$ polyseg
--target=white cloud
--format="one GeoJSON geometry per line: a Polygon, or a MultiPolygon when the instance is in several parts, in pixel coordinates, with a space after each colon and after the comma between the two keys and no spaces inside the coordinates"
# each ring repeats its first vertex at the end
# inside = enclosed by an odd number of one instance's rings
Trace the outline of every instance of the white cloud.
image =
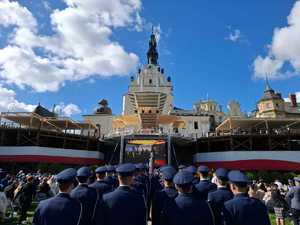
{"type": "Polygon", "coordinates": [[[159,42],[162,34],[162,30],[160,24],[159,24],[155,26],[153,26],[153,31],[156,37],[157,42],[159,42]]]}
{"type": "Polygon", "coordinates": [[[47,11],[51,11],[52,9],[50,2],[47,1],[49,0],[42,0],[42,3],[44,7],[47,11]]]}
{"type": "Polygon", "coordinates": [[[238,29],[233,30],[235,31],[230,32],[228,37],[224,38],[227,40],[229,40],[233,42],[236,42],[240,40],[242,36],[241,35],[241,31],[238,29]]]}
{"type": "Polygon", "coordinates": [[[55,106],[54,110],[57,114],[61,116],[65,116],[69,117],[74,115],[79,114],[82,112],[78,105],[72,104],[74,103],[70,103],[66,105],[64,104],[66,103],[61,102],[60,104],[55,106]]]}
{"type": "Polygon", "coordinates": [[[7,0],[1,0],[0,5],[0,25],[7,27],[11,25],[15,25],[20,27],[24,27],[32,29],[36,29],[37,23],[35,19],[27,8],[23,7],[17,2],[15,2],[7,0]]]}
{"type": "Polygon", "coordinates": [[[12,90],[0,86],[0,110],[1,112],[14,111],[30,112],[33,111],[36,106],[34,105],[24,103],[17,100],[16,99],[16,93],[12,90]]]}
{"type": "Polygon", "coordinates": [[[240,29],[234,29],[230,26],[227,26],[228,34],[224,39],[231,42],[236,43],[250,45],[250,43],[246,36],[242,33],[240,29]]]}
{"type": "Polygon", "coordinates": [[[273,35],[272,42],[269,47],[268,55],[263,58],[262,56],[258,55],[254,62],[254,77],[259,78],[263,78],[266,74],[271,78],[287,78],[294,75],[299,74],[300,70],[300,43],[299,39],[300,35],[300,1],[298,0],[294,5],[287,20],[288,24],[287,26],[280,28],[275,28],[273,35]],[[285,69],[284,64],[286,64],[291,68],[285,69]],[[266,61],[269,66],[266,68],[266,61]]]}
{"type": "Polygon", "coordinates": [[[57,90],[71,72],[66,69],[58,68],[57,64],[47,58],[43,58],[36,55],[34,53],[31,49],[20,48],[20,47],[10,45],[0,50],[0,63],[2,71],[1,73],[1,77],[4,78],[7,83],[13,83],[17,85],[22,88],[26,86],[31,86],[35,90],[41,92],[47,90],[53,91],[57,90]]]}
{"type": "Polygon", "coordinates": [[[37,33],[37,23],[35,19],[29,11],[18,3],[6,0],[0,6],[0,24],[5,26],[14,25],[17,27],[10,36],[9,44],[0,50],[0,76],[6,83],[13,83],[23,88],[28,86],[39,92],[50,91],[56,91],[67,81],[73,81],[85,79],[96,75],[100,76],[125,75],[132,71],[136,66],[138,62],[138,57],[133,53],[128,53],[119,42],[113,41],[111,37],[115,28],[120,27],[135,27],[141,25],[142,20],[139,14],[141,8],[141,4],[140,0],[65,0],[67,6],[65,9],[52,11],[50,16],[52,27],[54,34],[50,36],[41,35],[37,33]],[[44,54],[37,54],[35,49],[39,49],[44,54]]]}
{"type": "Polygon", "coordinates": [[[256,67],[256,72],[257,74],[261,74],[268,77],[268,78],[273,76],[273,75],[277,73],[277,71],[281,68],[283,63],[281,60],[273,59],[269,57],[266,57],[264,58],[260,56],[259,56],[255,59],[254,64],[255,69],[256,67]]]}

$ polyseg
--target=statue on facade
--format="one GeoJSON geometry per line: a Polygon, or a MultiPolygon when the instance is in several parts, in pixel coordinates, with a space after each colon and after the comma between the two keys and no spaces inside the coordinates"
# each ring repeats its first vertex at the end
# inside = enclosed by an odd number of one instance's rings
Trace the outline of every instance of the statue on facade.
{"type": "Polygon", "coordinates": [[[150,64],[157,65],[158,63],[158,53],[156,48],[157,46],[156,38],[154,33],[152,31],[151,37],[150,35],[149,48],[147,54],[148,64],[150,64]]]}
{"type": "Polygon", "coordinates": [[[95,114],[106,114],[111,115],[112,113],[112,111],[110,107],[108,107],[108,101],[106,99],[102,99],[98,104],[100,105],[100,107],[96,109],[95,114]]]}

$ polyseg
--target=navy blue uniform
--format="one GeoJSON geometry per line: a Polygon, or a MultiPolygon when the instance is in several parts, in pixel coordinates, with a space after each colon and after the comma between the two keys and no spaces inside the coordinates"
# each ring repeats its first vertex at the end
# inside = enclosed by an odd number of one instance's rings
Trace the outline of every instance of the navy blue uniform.
{"type": "Polygon", "coordinates": [[[208,193],[208,200],[214,212],[215,217],[216,225],[222,224],[223,218],[223,212],[224,204],[225,202],[230,200],[233,198],[233,194],[228,188],[224,187],[219,187],[217,190],[212,192],[208,193]]]}
{"type": "Polygon", "coordinates": [[[171,201],[177,197],[178,193],[176,189],[175,188],[167,187],[162,190],[155,193],[154,198],[152,202],[152,225],[163,225],[161,219],[162,219],[161,217],[162,211],[166,204],[168,204],[168,201],[171,201]]]}
{"type": "Polygon", "coordinates": [[[81,211],[81,206],[80,202],[70,197],[70,195],[66,193],[61,193],[49,199],[40,202],[36,210],[34,215],[32,224],[35,225],[78,225],[79,223],[82,212],[81,211]]]}
{"type": "Polygon", "coordinates": [[[163,210],[163,223],[161,224],[168,225],[213,225],[213,216],[206,201],[200,199],[193,193],[179,193],[177,197],[172,201],[167,204],[163,210]]]}
{"type": "Polygon", "coordinates": [[[101,197],[102,199],[103,194],[106,193],[113,191],[113,190],[112,186],[106,183],[106,182],[102,180],[100,181],[96,181],[93,183],[89,185],[89,187],[94,188],[97,192],[100,198],[101,197]]]}
{"type": "Polygon", "coordinates": [[[135,190],[139,193],[143,195],[146,200],[147,192],[147,187],[145,181],[142,181],[144,180],[137,178],[139,177],[136,177],[133,182],[132,186],[134,190],[135,190]]]}
{"type": "Polygon", "coordinates": [[[242,194],[237,194],[233,199],[226,202],[225,201],[224,208],[224,215],[226,223],[226,225],[270,225],[270,222],[266,206],[259,200],[254,198],[250,198],[246,193],[240,193],[242,194]]]}
{"type": "Polygon", "coordinates": [[[113,189],[116,189],[117,188],[119,184],[118,179],[116,176],[106,176],[104,179],[105,182],[113,187],[113,189]]]}
{"type": "Polygon", "coordinates": [[[95,189],[91,188],[86,184],[79,184],[76,188],[71,191],[71,197],[79,201],[82,205],[83,211],[82,215],[82,219],[80,223],[80,225],[89,225],[94,223],[94,216],[96,212],[97,210],[98,212],[97,205],[98,207],[99,197],[95,189]]]}
{"type": "Polygon", "coordinates": [[[217,189],[217,185],[213,183],[208,180],[200,180],[200,181],[196,186],[195,184],[195,188],[196,188],[201,199],[206,200],[207,200],[208,196],[208,193],[216,190],[217,189]]]}
{"type": "Polygon", "coordinates": [[[144,201],[141,195],[137,193],[128,186],[121,186],[112,192],[103,195],[102,207],[104,218],[104,225],[146,225],[146,209],[144,201]]]}
{"type": "Polygon", "coordinates": [[[148,198],[149,193],[150,183],[149,185],[150,182],[148,177],[144,175],[140,175],[136,177],[135,180],[137,182],[139,182],[143,184],[144,185],[144,189],[145,197],[148,198]]]}

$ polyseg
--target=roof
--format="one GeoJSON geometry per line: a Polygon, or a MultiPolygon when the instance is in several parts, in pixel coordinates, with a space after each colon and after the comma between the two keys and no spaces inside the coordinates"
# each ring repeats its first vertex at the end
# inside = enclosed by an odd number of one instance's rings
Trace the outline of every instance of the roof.
{"type": "Polygon", "coordinates": [[[281,94],[276,92],[272,89],[266,89],[264,92],[264,94],[260,100],[261,101],[273,99],[276,99],[283,100],[281,94]]]}
{"type": "Polygon", "coordinates": [[[43,117],[56,117],[57,115],[53,112],[50,111],[39,104],[33,111],[33,113],[37,114],[43,117]]]}
{"type": "Polygon", "coordinates": [[[276,129],[285,128],[300,129],[300,118],[298,119],[292,119],[284,118],[280,119],[276,118],[272,119],[273,118],[239,118],[229,117],[219,125],[216,129],[217,132],[226,132],[230,131],[234,129],[252,129],[256,128],[267,129],[276,129]]]}
{"type": "Polygon", "coordinates": [[[31,112],[1,112],[0,117],[21,125],[22,127],[26,127],[42,129],[47,130],[54,130],[62,132],[66,130],[80,130],[93,129],[97,129],[97,126],[92,123],[88,121],[87,122],[83,122],[75,121],[69,118],[65,117],[44,117],[34,112],[30,113],[31,112]]]}
{"type": "Polygon", "coordinates": [[[290,114],[300,114],[300,107],[299,102],[297,107],[292,107],[290,102],[285,102],[285,111],[290,114]]]}

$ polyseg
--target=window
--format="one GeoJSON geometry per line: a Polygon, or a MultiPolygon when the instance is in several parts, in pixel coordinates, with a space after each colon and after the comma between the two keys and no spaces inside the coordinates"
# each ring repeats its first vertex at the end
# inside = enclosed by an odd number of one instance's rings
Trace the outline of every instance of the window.
{"type": "Polygon", "coordinates": [[[265,105],[266,110],[267,109],[270,109],[271,107],[271,105],[268,101],[265,105]]]}
{"type": "Polygon", "coordinates": [[[197,130],[199,129],[198,125],[198,121],[194,121],[194,129],[197,130]]]}
{"type": "Polygon", "coordinates": [[[173,128],[174,133],[178,133],[178,128],[173,128]]]}
{"type": "Polygon", "coordinates": [[[152,84],[152,79],[149,79],[149,84],[152,84]]]}

